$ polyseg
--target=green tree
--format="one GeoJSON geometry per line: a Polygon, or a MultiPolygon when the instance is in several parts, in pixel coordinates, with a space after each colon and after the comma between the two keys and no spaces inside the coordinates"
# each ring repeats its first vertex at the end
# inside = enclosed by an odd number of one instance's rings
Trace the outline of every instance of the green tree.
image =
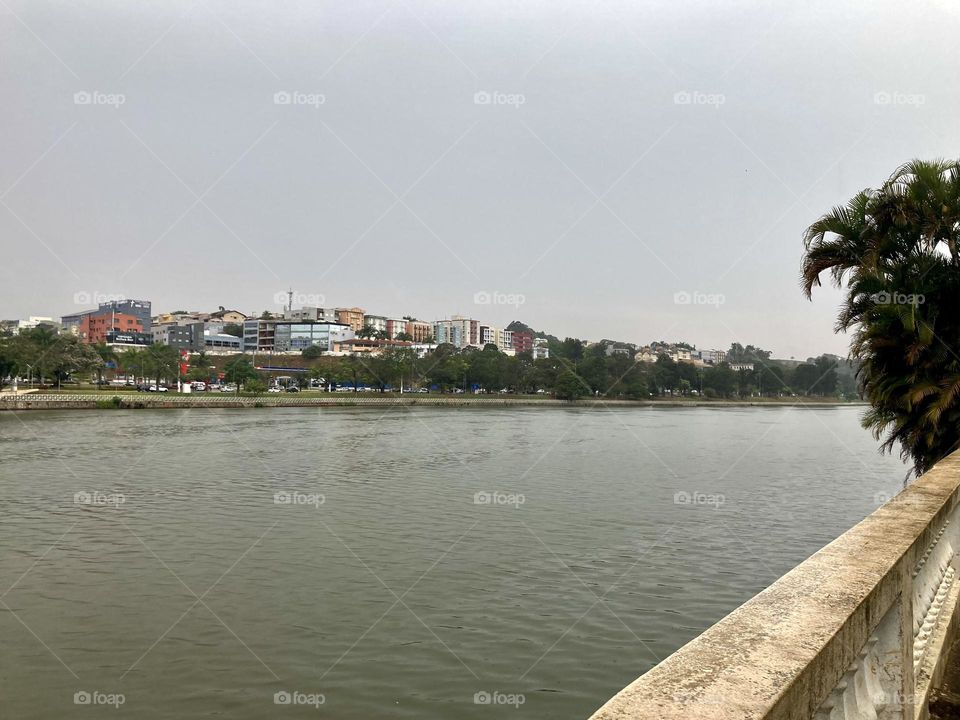
{"type": "Polygon", "coordinates": [[[583,397],[587,392],[587,388],[581,378],[570,368],[566,368],[559,373],[556,381],[555,394],[558,399],[573,401],[583,397]]]}
{"type": "Polygon", "coordinates": [[[243,327],[242,325],[235,323],[224,324],[223,330],[223,334],[231,335],[240,338],[242,338],[244,334],[243,327]]]}
{"type": "Polygon", "coordinates": [[[705,390],[723,398],[728,398],[732,396],[737,386],[737,375],[733,369],[726,363],[720,364],[706,369],[703,375],[703,386],[705,390]]]}
{"type": "Polygon", "coordinates": [[[338,384],[351,384],[354,392],[358,392],[358,387],[362,380],[365,382],[368,377],[368,372],[366,367],[362,361],[358,358],[353,356],[345,356],[339,360],[334,369],[334,375],[338,384]]]}
{"type": "Polygon", "coordinates": [[[46,374],[46,370],[58,364],[57,353],[61,349],[62,338],[54,329],[44,324],[37,327],[22,330],[17,338],[20,349],[20,355],[23,359],[25,364],[31,369],[41,385],[46,374]]]}
{"type": "Polygon", "coordinates": [[[125,375],[131,375],[142,380],[146,376],[147,368],[147,363],[146,352],[144,349],[131,348],[118,352],[118,367],[125,375]]]}
{"type": "Polygon", "coordinates": [[[148,371],[155,380],[155,384],[159,387],[163,378],[168,380],[179,377],[180,356],[176,348],[160,343],[154,343],[145,349],[145,363],[148,371]]]}
{"type": "Polygon", "coordinates": [[[240,354],[232,357],[224,364],[224,378],[229,383],[235,384],[237,389],[237,395],[245,383],[258,378],[258,374],[250,357],[244,354],[240,354]]]}
{"type": "Polygon", "coordinates": [[[258,395],[263,393],[266,391],[267,387],[266,383],[258,377],[248,379],[244,384],[244,391],[250,393],[258,395]]]}
{"type": "Polygon", "coordinates": [[[18,355],[16,342],[11,336],[4,336],[0,338],[0,390],[11,379],[19,374],[20,370],[20,359],[18,355]]]}
{"type": "Polygon", "coordinates": [[[899,442],[902,457],[912,459],[915,472],[920,475],[960,444],[960,360],[955,349],[960,346],[960,314],[955,310],[960,291],[960,162],[915,160],[899,168],[879,189],[866,189],[821,217],[808,228],[804,236],[805,252],[802,265],[802,288],[809,298],[825,272],[836,286],[846,291],[835,329],[852,333],[851,356],[858,366],[857,376],[862,395],[873,407],[863,420],[888,452],[899,442]]]}
{"type": "Polygon", "coordinates": [[[302,357],[309,359],[314,359],[322,356],[324,351],[320,346],[316,345],[310,345],[302,350],[302,357]]]}
{"type": "Polygon", "coordinates": [[[114,349],[104,343],[98,343],[94,345],[94,349],[102,362],[97,367],[97,386],[100,387],[103,383],[103,369],[109,365],[116,367],[118,358],[114,349]]]}

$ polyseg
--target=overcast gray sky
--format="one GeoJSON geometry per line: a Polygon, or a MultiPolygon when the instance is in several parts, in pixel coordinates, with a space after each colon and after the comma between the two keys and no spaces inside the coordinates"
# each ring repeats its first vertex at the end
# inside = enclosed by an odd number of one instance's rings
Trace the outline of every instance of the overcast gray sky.
{"type": "Polygon", "coordinates": [[[958,4],[942,0],[912,2],[541,2],[406,0],[269,2],[238,0],[89,1],[0,0],[0,244],[0,318],[67,314],[104,295],[152,299],[155,309],[276,309],[275,295],[291,286],[301,300],[432,320],[461,312],[500,325],[516,319],[558,335],[636,341],[684,339],[701,347],[728,347],[731,341],[758,344],[783,357],[846,352],[847,338],[831,333],[839,295],[830,288],[805,301],[798,286],[802,231],[816,216],[883,178],[908,158],[956,157],[960,92],[957,69],[958,4]]]}

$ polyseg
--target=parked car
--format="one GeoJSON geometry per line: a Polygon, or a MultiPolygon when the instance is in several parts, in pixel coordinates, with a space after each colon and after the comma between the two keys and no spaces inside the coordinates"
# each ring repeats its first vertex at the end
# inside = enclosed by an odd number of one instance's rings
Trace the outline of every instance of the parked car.
{"type": "Polygon", "coordinates": [[[193,391],[198,391],[202,392],[207,390],[207,386],[205,382],[199,381],[195,381],[191,383],[191,387],[193,391]]]}
{"type": "Polygon", "coordinates": [[[238,387],[234,384],[226,384],[221,387],[221,392],[236,392],[238,387]]]}
{"type": "Polygon", "coordinates": [[[427,388],[421,387],[415,392],[422,393],[429,393],[429,389],[427,388]]]}
{"type": "Polygon", "coordinates": [[[269,393],[279,393],[283,392],[283,389],[277,386],[272,386],[266,391],[269,393]]]}
{"type": "Polygon", "coordinates": [[[168,392],[168,388],[166,386],[160,385],[151,384],[148,389],[151,392],[168,392]]]}
{"type": "Polygon", "coordinates": [[[295,393],[300,392],[300,388],[299,387],[295,385],[291,385],[286,388],[286,392],[291,393],[295,393]]]}

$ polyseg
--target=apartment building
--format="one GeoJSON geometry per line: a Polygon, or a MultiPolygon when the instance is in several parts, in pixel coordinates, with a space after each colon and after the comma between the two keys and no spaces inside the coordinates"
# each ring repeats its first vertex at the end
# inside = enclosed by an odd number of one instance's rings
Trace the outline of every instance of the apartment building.
{"type": "Polygon", "coordinates": [[[514,350],[513,345],[513,332],[504,329],[486,325],[479,325],[479,346],[484,347],[488,344],[493,344],[501,351],[514,350]]]}
{"type": "Polygon", "coordinates": [[[364,326],[370,327],[377,332],[386,335],[388,330],[388,319],[386,316],[372,315],[364,315],[364,326]]]}
{"type": "Polygon", "coordinates": [[[348,325],[356,332],[360,331],[364,325],[364,311],[362,308],[354,307],[352,308],[337,308],[335,311],[335,321],[340,324],[348,325]]]}
{"type": "Polygon", "coordinates": [[[521,331],[515,331],[512,335],[512,347],[516,353],[532,353],[534,345],[534,336],[532,333],[521,331]]]}
{"type": "Polygon", "coordinates": [[[436,321],[433,325],[433,335],[437,344],[450,344],[459,349],[470,346],[481,347],[480,336],[480,325],[478,321],[460,316],[455,316],[450,319],[436,321]]]}
{"type": "Polygon", "coordinates": [[[415,343],[425,343],[435,337],[435,328],[433,323],[415,320],[406,321],[405,332],[410,335],[415,343]]]}

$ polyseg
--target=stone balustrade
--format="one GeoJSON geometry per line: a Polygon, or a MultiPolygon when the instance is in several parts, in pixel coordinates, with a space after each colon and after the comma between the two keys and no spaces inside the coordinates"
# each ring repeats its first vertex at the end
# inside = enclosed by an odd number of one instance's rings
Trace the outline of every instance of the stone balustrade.
{"type": "Polygon", "coordinates": [[[926,720],[929,692],[941,681],[946,651],[957,635],[960,583],[956,582],[957,553],[960,548],[960,454],[951,455],[865,519],[614,696],[590,720],[926,720]]]}

